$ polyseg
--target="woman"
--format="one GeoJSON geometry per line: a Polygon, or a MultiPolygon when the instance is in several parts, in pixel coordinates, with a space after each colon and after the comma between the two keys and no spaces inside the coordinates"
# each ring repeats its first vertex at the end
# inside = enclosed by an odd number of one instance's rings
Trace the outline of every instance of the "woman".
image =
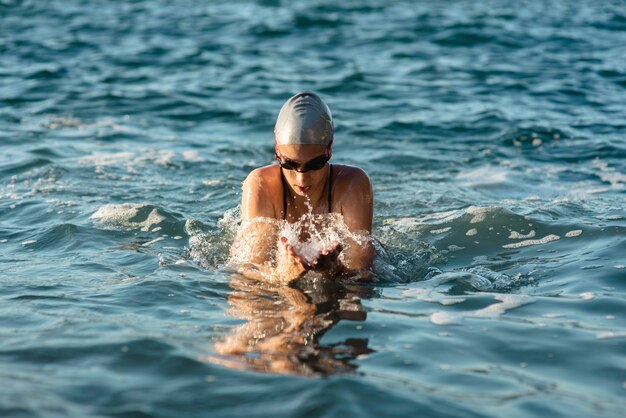
{"type": "MultiPolygon", "coordinates": [[[[354,275],[368,276],[374,252],[368,236],[371,232],[373,212],[373,200],[371,183],[366,173],[359,168],[337,164],[328,164],[332,154],[333,132],[333,122],[329,108],[317,94],[310,92],[301,92],[289,99],[282,107],[275,126],[275,157],[278,163],[253,170],[244,181],[241,206],[242,224],[234,249],[241,251],[244,246],[245,261],[240,270],[246,276],[267,280],[294,281],[310,271],[315,271],[327,277],[354,275]],[[348,235],[343,242],[335,241],[306,257],[281,233],[282,227],[280,220],[293,224],[309,218],[318,219],[329,213],[341,215],[343,222],[352,235],[348,235]]],[[[315,232],[304,228],[299,238],[303,240],[315,232]]],[[[310,224],[309,229],[322,228],[318,222],[310,224]]]]}

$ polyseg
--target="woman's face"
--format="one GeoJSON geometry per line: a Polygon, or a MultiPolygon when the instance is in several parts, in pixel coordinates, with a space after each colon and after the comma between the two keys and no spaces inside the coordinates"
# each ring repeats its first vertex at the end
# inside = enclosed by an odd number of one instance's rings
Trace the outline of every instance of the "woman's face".
{"type": "MultiPolygon", "coordinates": [[[[326,177],[328,169],[328,164],[325,164],[321,169],[313,170],[301,173],[296,170],[292,170],[282,169],[284,176],[291,189],[298,195],[309,197],[323,189],[326,183],[326,177]]],[[[317,157],[326,155],[327,149],[325,145],[304,144],[298,145],[293,144],[291,145],[280,145],[277,147],[279,155],[283,158],[297,163],[299,168],[317,157]]]]}

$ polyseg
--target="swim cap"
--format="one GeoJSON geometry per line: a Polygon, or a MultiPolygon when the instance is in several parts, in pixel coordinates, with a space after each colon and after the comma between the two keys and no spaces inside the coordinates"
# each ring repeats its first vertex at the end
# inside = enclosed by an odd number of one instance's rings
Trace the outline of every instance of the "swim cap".
{"type": "Polygon", "coordinates": [[[276,145],[297,144],[320,144],[328,146],[332,144],[334,130],[333,125],[332,116],[329,108],[317,94],[310,92],[300,92],[288,100],[282,107],[277,119],[274,131],[276,145]]]}

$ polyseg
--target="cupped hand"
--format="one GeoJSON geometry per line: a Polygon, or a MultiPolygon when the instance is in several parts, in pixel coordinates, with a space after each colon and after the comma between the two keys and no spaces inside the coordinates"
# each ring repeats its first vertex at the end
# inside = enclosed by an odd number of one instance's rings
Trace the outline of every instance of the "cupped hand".
{"type": "Polygon", "coordinates": [[[326,271],[335,270],[339,267],[340,263],[338,260],[339,255],[343,249],[342,245],[338,241],[334,241],[331,245],[321,250],[315,258],[313,258],[310,262],[311,269],[319,271],[326,271]]]}
{"type": "Polygon", "coordinates": [[[282,250],[283,256],[280,263],[281,274],[287,276],[288,279],[294,279],[303,275],[306,271],[311,269],[311,266],[302,255],[297,252],[293,246],[289,244],[286,237],[280,237],[280,241],[282,246],[282,250]]]}
{"type": "Polygon", "coordinates": [[[320,250],[310,261],[303,257],[288,241],[286,237],[281,237],[280,240],[282,247],[283,257],[280,270],[281,275],[290,280],[296,279],[300,277],[310,270],[326,273],[333,273],[341,270],[342,264],[338,259],[339,255],[344,248],[339,242],[335,241],[330,245],[320,250]]]}

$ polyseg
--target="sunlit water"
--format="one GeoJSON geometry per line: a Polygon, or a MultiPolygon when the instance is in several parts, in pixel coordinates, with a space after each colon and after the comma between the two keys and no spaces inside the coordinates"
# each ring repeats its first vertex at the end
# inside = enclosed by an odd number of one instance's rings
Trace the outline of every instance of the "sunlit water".
{"type": "Polygon", "coordinates": [[[221,416],[426,416],[430,417],[623,416],[626,406],[626,80],[626,5],[622,2],[391,2],[377,1],[81,2],[0,0],[0,378],[0,416],[116,416],[120,417],[221,416]],[[304,88],[322,93],[334,113],[336,132],[333,161],[362,167],[371,176],[375,195],[376,283],[330,283],[313,278],[289,287],[255,283],[232,273],[230,249],[238,228],[241,182],[252,168],[271,163],[273,122],[284,99],[304,88]]]}

